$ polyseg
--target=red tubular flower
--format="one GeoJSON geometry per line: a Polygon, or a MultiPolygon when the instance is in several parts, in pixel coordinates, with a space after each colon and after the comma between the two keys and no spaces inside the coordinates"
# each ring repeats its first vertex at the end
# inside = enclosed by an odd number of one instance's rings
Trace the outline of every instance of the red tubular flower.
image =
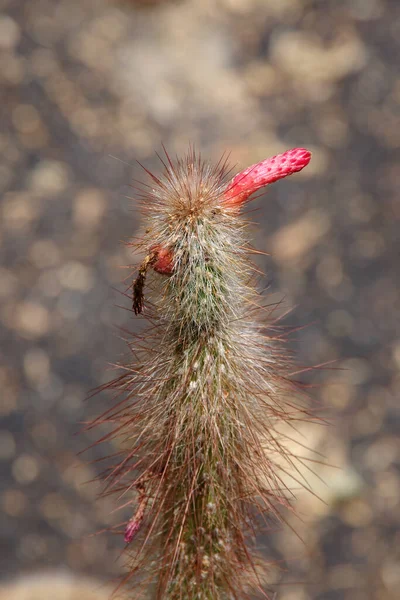
{"type": "Polygon", "coordinates": [[[245,203],[254,192],[261,188],[301,170],[311,161],[311,152],[304,148],[294,148],[283,153],[267,159],[249,167],[235,176],[230,183],[223,196],[223,204],[230,207],[239,208],[245,203]]]}

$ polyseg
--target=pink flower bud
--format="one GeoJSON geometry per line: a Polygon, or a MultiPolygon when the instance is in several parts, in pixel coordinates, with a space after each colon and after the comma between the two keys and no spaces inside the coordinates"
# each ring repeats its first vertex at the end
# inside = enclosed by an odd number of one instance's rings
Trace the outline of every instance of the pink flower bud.
{"type": "Polygon", "coordinates": [[[127,544],[131,543],[136,535],[140,528],[141,523],[141,519],[140,519],[135,518],[128,522],[128,523],[125,530],[124,540],[127,544]]]}
{"type": "Polygon", "coordinates": [[[222,201],[223,205],[236,208],[240,208],[254,192],[267,185],[301,170],[310,163],[311,154],[306,148],[295,148],[251,166],[239,173],[233,178],[225,192],[222,201]]]}

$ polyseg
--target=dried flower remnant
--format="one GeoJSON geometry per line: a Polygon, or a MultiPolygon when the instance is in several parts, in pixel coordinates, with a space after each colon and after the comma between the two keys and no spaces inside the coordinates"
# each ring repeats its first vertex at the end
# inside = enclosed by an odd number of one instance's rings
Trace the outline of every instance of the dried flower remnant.
{"type": "Polygon", "coordinates": [[[124,541],[128,544],[132,542],[138,532],[140,528],[141,522],[142,519],[139,519],[135,516],[136,517],[131,520],[129,521],[126,527],[124,537],[124,541]]]}
{"type": "Polygon", "coordinates": [[[246,241],[246,224],[239,213],[256,190],[306,167],[312,155],[300,147],[247,168],[227,183],[228,167],[222,159],[215,167],[202,161],[191,149],[185,159],[172,162],[167,154],[162,178],[150,173],[153,185],[141,194],[146,229],[135,247],[146,255],[133,286],[133,311],[137,314],[144,311],[151,324],[146,334],[129,340],[133,358],[123,374],[109,385],[118,397],[117,405],[93,423],[110,422],[115,427],[108,437],[118,437],[124,442],[115,464],[103,473],[108,488],[125,499],[136,488],[138,493],[137,510],[125,529],[125,540],[129,545],[132,560],[125,581],[139,584],[144,572],[153,571],[157,600],[242,599],[261,587],[251,546],[261,519],[280,518],[279,506],[288,506],[290,495],[283,476],[293,468],[296,458],[286,447],[280,426],[311,418],[289,381],[290,361],[280,345],[282,335],[275,320],[265,308],[253,283],[255,270],[247,256],[251,251],[246,241]],[[144,304],[144,286],[150,300],[144,304]]]}
{"type": "Polygon", "coordinates": [[[136,486],[139,492],[139,496],[138,507],[134,515],[127,524],[125,530],[124,539],[127,544],[131,543],[140,529],[143,520],[148,499],[145,492],[145,485],[138,483],[136,486]]]}

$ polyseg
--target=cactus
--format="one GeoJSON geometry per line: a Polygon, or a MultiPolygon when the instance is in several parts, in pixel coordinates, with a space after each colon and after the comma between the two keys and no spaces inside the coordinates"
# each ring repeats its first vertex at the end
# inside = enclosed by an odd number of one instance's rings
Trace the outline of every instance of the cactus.
{"type": "Polygon", "coordinates": [[[118,437],[122,448],[112,466],[104,473],[106,492],[118,493],[123,502],[136,505],[125,529],[130,564],[126,582],[139,578],[138,590],[154,578],[154,597],[158,600],[241,600],[261,587],[253,541],[261,521],[280,516],[280,507],[291,504],[284,476],[293,466],[295,459],[286,447],[280,427],[307,418],[307,410],[297,401],[288,374],[289,361],[279,342],[281,335],[270,314],[272,309],[263,308],[255,283],[255,268],[247,257],[251,251],[246,238],[247,224],[240,213],[255,191],[306,166],[312,157],[307,150],[297,148],[252,166],[227,182],[228,168],[223,159],[215,167],[205,162],[191,149],[183,160],[171,161],[167,153],[162,177],[149,173],[152,185],[146,187],[140,199],[146,222],[142,237],[134,244],[145,256],[133,285],[133,312],[144,313],[150,323],[145,333],[130,340],[132,359],[120,377],[110,384],[118,397],[117,405],[96,421],[113,423],[113,432],[107,437],[118,437]]]}

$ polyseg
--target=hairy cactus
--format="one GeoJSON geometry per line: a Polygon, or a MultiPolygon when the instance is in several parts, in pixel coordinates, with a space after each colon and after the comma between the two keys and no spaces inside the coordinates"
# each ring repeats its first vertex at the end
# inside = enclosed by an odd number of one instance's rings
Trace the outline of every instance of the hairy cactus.
{"type": "Polygon", "coordinates": [[[252,252],[246,238],[247,225],[240,213],[254,191],[304,168],[312,157],[307,150],[298,148],[256,164],[227,181],[228,169],[223,159],[214,167],[202,161],[192,148],[184,159],[172,162],[166,153],[163,176],[150,174],[152,186],[146,186],[141,198],[146,230],[134,246],[146,255],[133,284],[133,309],[136,314],[143,312],[149,322],[147,332],[130,340],[132,359],[120,377],[110,384],[118,399],[116,405],[96,421],[113,423],[113,432],[107,437],[118,436],[122,449],[104,475],[107,492],[119,494],[122,503],[133,503],[132,517],[125,529],[130,565],[125,581],[138,581],[138,597],[148,582],[154,581],[154,597],[160,600],[221,600],[246,598],[253,589],[261,590],[252,543],[262,519],[279,518],[280,507],[291,503],[283,475],[293,467],[295,457],[287,450],[281,424],[292,424],[307,417],[307,410],[298,403],[288,376],[289,360],[280,345],[281,333],[271,317],[271,309],[263,307],[255,283],[255,269],[246,256],[252,252]]]}

